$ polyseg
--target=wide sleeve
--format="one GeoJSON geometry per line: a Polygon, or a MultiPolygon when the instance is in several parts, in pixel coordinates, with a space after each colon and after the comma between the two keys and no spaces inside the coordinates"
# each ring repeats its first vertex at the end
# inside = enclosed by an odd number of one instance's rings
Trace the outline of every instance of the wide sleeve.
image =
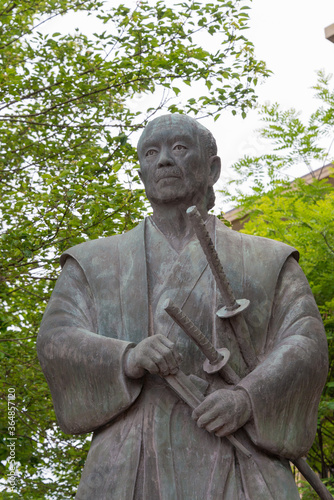
{"type": "Polygon", "coordinates": [[[75,260],[69,256],[64,266],[45,312],[37,340],[37,349],[40,362],[51,392],[58,423],[64,432],[73,434],[89,432],[107,423],[120,414],[132,404],[141,391],[142,381],[129,379],[124,373],[123,366],[124,354],[132,344],[125,341],[98,335],[97,318],[97,309],[88,283],[83,271],[75,260]]]}
{"type": "Polygon", "coordinates": [[[308,283],[301,269],[291,256],[283,266],[277,285],[267,339],[267,344],[260,364],[237,385],[248,392],[252,404],[253,418],[245,427],[253,442],[268,452],[292,459],[305,455],[313,443],[316,431],[318,406],[322,390],[326,380],[328,365],[327,341],[321,318],[308,283]]]}

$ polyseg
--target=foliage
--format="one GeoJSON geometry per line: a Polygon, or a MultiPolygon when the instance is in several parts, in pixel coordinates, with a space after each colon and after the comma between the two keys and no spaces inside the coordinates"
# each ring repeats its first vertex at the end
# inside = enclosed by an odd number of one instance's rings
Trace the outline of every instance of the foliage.
{"type": "Polygon", "coordinates": [[[9,388],[15,388],[16,458],[19,465],[14,491],[2,491],[2,498],[60,499],[73,498],[88,447],[86,436],[74,439],[62,434],[56,425],[49,392],[36,356],[35,341],[42,315],[59,271],[58,257],[63,250],[84,240],[126,231],[141,219],[146,206],[142,190],[137,186],[136,157],[132,139],[148,119],[163,108],[171,112],[186,111],[201,117],[204,113],[218,116],[225,107],[243,114],[255,101],[254,87],[258,78],[268,73],[263,63],[255,59],[252,45],[244,35],[248,20],[248,0],[217,1],[209,4],[186,0],[171,8],[162,1],[152,4],[141,0],[132,10],[125,5],[112,6],[105,0],[19,0],[0,0],[0,95],[0,130],[1,146],[0,165],[1,215],[0,310],[1,350],[1,474],[8,475],[8,424],[6,410],[9,388]],[[67,33],[62,21],[72,12],[72,23],[80,13],[98,20],[102,28],[90,37],[76,28],[67,33]],[[161,101],[147,110],[138,111],[139,96],[160,91],[161,101]],[[58,33],[46,32],[45,27],[56,16],[60,17],[58,33]],[[186,86],[188,94],[183,106],[179,105],[177,95],[186,86]],[[204,41],[209,48],[199,45],[198,40],[204,41]],[[210,49],[210,42],[214,36],[214,49],[210,49]]]}
{"type": "MultiPolygon", "coordinates": [[[[296,247],[301,253],[300,264],[308,279],[323,319],[329,344],[330,367],[328,378],[319,407],[317,436],[308,458],[310,465],[328,482],[327,486],[334,492],[334,366],[334,191],[334,168],[329,179],[321,179],[321,171],[312,172],[312,182],[307,182],[302,178],[297,179],[291,183],[287,174],[290,167],[302,162],[310,167],[320,161],[320,166],[331,161],[330,148],[334,141],[334,90],[330,90],[330,79],[320,72],[315,90],[321,105],[311,116],[306,125],[295,110],[284,111],[276,104],[262,107],[261,112],[265,125],[259,133],[269,141],[273,151],[254,158],[244,157],[233,166],[238,177],[228,188],[236,184],[238,188],[236,194],[230,196],[241,210],[240,216],[246,216],[246,222],[242,231],[251,234],[275,239],[296,247]],[[252,183],[251,193],[243,194],[242,186],[245,181],[252,183]]],[[[304,498],[317,498],[305,484],[302,489],[304,498]]]]}

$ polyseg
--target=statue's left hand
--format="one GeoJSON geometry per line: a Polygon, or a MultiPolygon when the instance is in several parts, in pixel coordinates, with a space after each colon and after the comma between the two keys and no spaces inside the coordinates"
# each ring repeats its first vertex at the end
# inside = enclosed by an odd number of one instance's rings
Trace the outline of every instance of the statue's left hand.
{"type": "Polygon", "coordinates": [[[207,396],[203,402],[193,411],[192,417],[196,420],[199,427],[204,428],[208,431],[215,434],[220,437],[230,435],[243,426],[251,417],[252,413],[250,400],[248,394],[243,390],[233,390],[220,389],[207,396]]]}

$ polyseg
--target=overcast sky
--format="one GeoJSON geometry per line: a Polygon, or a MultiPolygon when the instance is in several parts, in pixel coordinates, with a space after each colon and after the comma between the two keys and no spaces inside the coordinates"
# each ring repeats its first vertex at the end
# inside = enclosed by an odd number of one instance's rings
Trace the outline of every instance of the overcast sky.
{"type": "MultiPolygon", "coordinates": [[[[313,0],[282,0],[278,1],[268,0],[252,0],[251,21],[248,37],[254,42],[257,56],[265,61],[274,74],[263,84],[257,89],[260,104],[267,101],[280,103],[285,108],[293,107],[302,111],[304,117],[308,117],[310,113],[316,109],[317,101],[313,98],[314,92],[311,88],[316,82],[316,70],[324,69],[327,74],[334,72],[334,44],[325,39],[324,28],[329,25],[334,23],[334,0],[321,0],[317,2],[313,0]]],[[[211,128],[219,139],[220,152],[226,174],[229,175],[228,166],[246,153],[251,154],[260,154],[264,145],[253,132],[261,125],[256,111],[251,111],[244,121],[239,117],[234,118],[227,115],[213,124],[211,128]]],[[[298,169],[295,175],[301,175],[307,171],[302,172],[298,169]]]]}

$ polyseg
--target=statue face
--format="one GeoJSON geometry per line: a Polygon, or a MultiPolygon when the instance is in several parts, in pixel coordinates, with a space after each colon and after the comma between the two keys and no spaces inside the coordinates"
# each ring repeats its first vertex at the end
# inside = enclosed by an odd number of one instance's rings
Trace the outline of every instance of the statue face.
{"type": "Polygon", "coordinates": [[[139,142],[138,151],[140,166],[140,175],[145,187],[148,199],[155,204],[180,203],[196,204],[200,200],[205,198],[210,180],[210,160],[200,142],[196,127],[182,116],[173,115],[156,119],[146,128],[139,142]]]}

